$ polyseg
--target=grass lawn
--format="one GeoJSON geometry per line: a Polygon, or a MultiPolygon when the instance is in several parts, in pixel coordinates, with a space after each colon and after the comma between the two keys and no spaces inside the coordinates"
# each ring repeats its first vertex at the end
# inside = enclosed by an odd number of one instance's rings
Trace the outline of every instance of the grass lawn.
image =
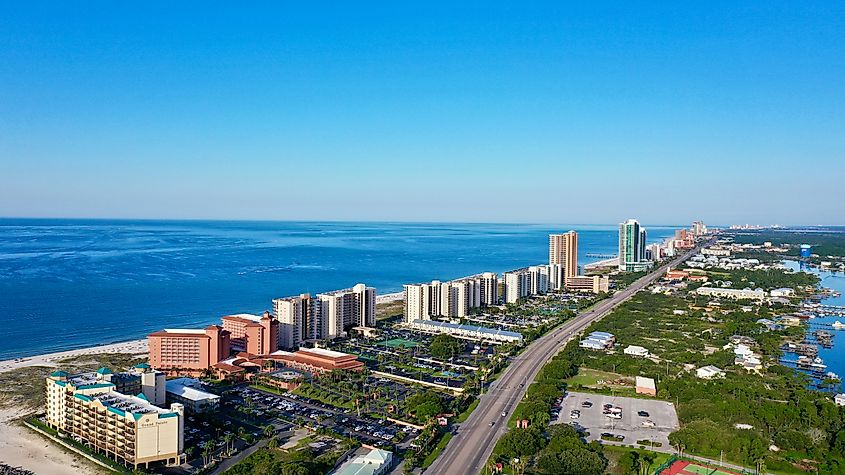
{"type": "Polygon", "coordinates": [[[629,388],[634,389],[634,378],[615,373],[585,368],[580,368],[578,374],[567,380],[566,383],[571,386],[574,385],[579,385],[587,387],[599,387],[599,381],[603,381],[602,385],[618,388],[629,388]],[[620,379],[630,382],[630,386],[608,385],[607,381],[619,380],[620,379]]]}
{"type": "Polygon", "coordinates": [[[479,404],[479,399],[475,398],[472,402],[467,409],[462,412],[457,418],[455,422],[460,423],[464,422],[466,420],[479,404]]]}
{"type": "Polygon", "coordinates": [[[441,439],[430,454],[425,458],[422,464],[422,468],[425,469],[429,467],[443,451],[448,443],[452,437],[452,432],[447,432],[441,439]]]}

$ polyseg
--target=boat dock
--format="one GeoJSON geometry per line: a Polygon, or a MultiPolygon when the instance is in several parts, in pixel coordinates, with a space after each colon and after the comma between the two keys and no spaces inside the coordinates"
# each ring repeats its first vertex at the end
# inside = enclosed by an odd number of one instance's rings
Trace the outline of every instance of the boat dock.
{"type": "Polygon", "coordinates": [[[814,358],[818,355],[818,346],[813,344],[805,343],[787,343],[781,346],[781,350],[797,354],[801,356],[806,356],[814,358]]]}
{"type": "Polygon", "coordinates": [[[827,365],[819,358],[812,358],[804,356],[799,356],[797,360],[791,360],[781,357],[779,363],[789,367],[795,368],[817,374],[824,374],[827,370],[827,365]]]}

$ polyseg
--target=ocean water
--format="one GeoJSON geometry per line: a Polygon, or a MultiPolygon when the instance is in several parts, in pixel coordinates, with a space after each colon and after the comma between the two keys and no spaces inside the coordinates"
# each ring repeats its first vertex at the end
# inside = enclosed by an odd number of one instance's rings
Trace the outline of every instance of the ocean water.
{"type": "MultiPolygon", "coordinates": [[[[219,321],[219,316],[241,312],[256,313],[270,309],[272,298],[348,287],[360,282],[376,287],[379,294],[400,291],[403,283],[455,278],[484,271],[500,272],[548,260],[548,233],[578,230],[580,264],[601,260],[586,254],[616,255],[617,226],[567,225],[301,222],[133,221],[0,219],[0,319],[5,343],[0,348],[0,360],[139,338],[162,328],[199,326],[219,321]]],[[[657,242],[671,235],[675,227],[648,227],[650,241],[657,242]]]]}

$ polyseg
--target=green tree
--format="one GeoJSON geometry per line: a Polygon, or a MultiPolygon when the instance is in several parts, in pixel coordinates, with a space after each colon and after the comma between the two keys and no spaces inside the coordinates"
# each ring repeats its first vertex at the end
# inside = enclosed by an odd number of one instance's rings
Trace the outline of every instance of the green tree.
{"type": "Polygon", "coordinates": [[[429,347],[429,352],[432,357],[443,360],[446,360],[451,358],[462,352],[464,345],[460,340],[450,335],[444,334],[440,334],[433,338],[429,347]]]}
{"type": "Polygon", "coordinates": [[[532,428],[520,428],[509,431],[499,441],[494,452],[503,459],[508,461],[514,458],[520,458],[537,454],[543,447],[546,442],[539,430],[532,428]]]}

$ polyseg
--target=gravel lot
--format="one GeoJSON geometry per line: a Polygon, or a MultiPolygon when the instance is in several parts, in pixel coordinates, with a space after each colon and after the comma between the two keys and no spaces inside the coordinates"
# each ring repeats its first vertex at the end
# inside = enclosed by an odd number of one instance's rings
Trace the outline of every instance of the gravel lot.
{"type": "Polygon", "coordinates": [[[571,392],[564,397],[559,417],[553,424],[576,422],[590,433],[586,441],[600,440],[601,434],[606,432],[626,437],[622,443],[626,445],[633,445],[639,440],[649,440],[662,443],[662,450],[670,449],[668,435],[680,427],[674,405],[664,401],[571,392]],[[603,414],[603,407],[606,403],[622,408],[622,419],[612,419],[603,414]],[[571,420],[570,413],[573,409],[581,411],[580,417],[571,420]],[[647,420],[654,422],[654,427],[647,427],[642,424],[647,420]],[[588,408],[582,407],[583,401],[590,401],[593,405],[588,408]],[[642,417],[637,414],[641,410],[649,413],[649,417],[642,417]]]}

